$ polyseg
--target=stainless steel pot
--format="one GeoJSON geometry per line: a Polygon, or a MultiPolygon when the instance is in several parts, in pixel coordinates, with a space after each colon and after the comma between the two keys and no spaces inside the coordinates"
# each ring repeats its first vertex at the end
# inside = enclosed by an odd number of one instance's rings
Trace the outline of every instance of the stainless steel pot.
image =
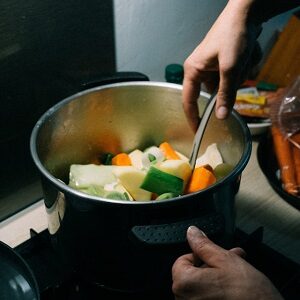
{"type": "MultiPolygon", "coordinates": [[[[214,115],[210,119],[199,154],[211,143],[216,142],[225,161],[235,166],[233,170],[227,177],[205,190],[178,198],[160,201],[144,202],[137,202],[110,200],[86,195],[67,186],[69,166],[74,163],[86,164],[101,154],[107,152],[117,153],[158,144],[163,141],[168,141],[179,151],[188,156],[191,150],[193,135],[184,115],[181,101],[182,89],[180,85],[158,82],[124,82],[100,86],[83,91],[60,102],[45,113],[34,127],[31,138],[31,151],[33,159],[41,174],[45,200],[49,221],[49,230],[52,236],[53,244],[70,264],[91,280],[106,286],[122,289],[148,288],[149,283],[159,283],[171,274],[170,268],[176,257],[188,249],[185,237],[186,228],[192,224],[198,225],[216,241],[224,246],[229,244],[235,228],[234,197],[237,190],[240,176],[249,159],[251,150],[251,138],[247,126],[235,112],[225,121],[217,120],[214,115]]],[[[205,93],[199,99],[199,107],[208,98],[205,93]]]]}

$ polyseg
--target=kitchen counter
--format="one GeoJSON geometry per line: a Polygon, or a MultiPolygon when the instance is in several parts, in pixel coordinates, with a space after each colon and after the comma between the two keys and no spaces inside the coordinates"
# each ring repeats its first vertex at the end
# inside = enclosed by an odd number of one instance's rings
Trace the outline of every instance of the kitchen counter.
{"type": "Polygon", "coordinates": [[[264,226],[264,233],[263,242],[277,251],[296,262],[300,265],[300,211],[290,205],[281,198],[271,187],[259,166],[256,155],[258,142],[253,140],[251,157],[248,164],[242,174],[241,185],[236,198],[236,226],[247,233],[251,233],[260,226],[264,226]]]}
{"type": "MultiPolygon", "coordinates": [[[[264,226],[264,235],[263,242],[294,261],[300,264],[300,211],[294,208],[287,203],[272,189],[264,175],[260,169],[257,161],[256,154],[258,142],[253,140],[251,159],[242,174],[240,189],[236,198],[236,223],[239,228],[247,233],[251,233],[260,226],[264,226]]],[[[8,219],[0,223],[0,240],[6,243],[12,247],[16,246],[29,238],[29,229],[32,228],[39,233],[47,227],[47,221],[43,201],[39,201],[30,207],[8,219]]]]}

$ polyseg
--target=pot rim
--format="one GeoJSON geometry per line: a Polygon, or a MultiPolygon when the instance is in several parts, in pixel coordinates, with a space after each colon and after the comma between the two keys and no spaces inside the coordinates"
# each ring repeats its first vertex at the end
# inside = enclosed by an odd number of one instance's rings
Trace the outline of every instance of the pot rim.
{"type": "MultiPolygon", "coordinates": [[[[235,118],[240,124],[242,128],[243,135],[245,138],[245,148],[241,158],[231,173],[220,181],[201,191],[190,194],[168,199],[157,201],[134,201],[116,200],[103,198],[86,194],[70,187],[62,181],[53,176],[42,164],[37,153],[36,145],[36,141],[40,128],[45,121],[62,107],[77,98],[90,93],[111,88],[127,86],[151,86],[169,88],[178,90],[182,90],[182,85],[156,81],[131,81],[129,82],[125,82],[103,85],[84,90],[65,98],[47,110],[37,121],[32,131],[30,139],[30,147],[31,155],[36,166],[42,174],[45,177],[61,191],[66,192],[96,203],[101,202],[101,204],[107,203],[108,204],[131,205],[161,205],[173,203],[174,204],[183,201],[187,201],[192,195],[195,197],[206,193],[213,189],[220,184],[225,184],[229,182],[239,174],[241,173],[249,161],[252,149],[252,143],[250,131],[247,125],[235,110],[231,111],[235,118]]],[[[201,91],[199,95],[207,98],[211,97],[208,93],[201,91]]]]}

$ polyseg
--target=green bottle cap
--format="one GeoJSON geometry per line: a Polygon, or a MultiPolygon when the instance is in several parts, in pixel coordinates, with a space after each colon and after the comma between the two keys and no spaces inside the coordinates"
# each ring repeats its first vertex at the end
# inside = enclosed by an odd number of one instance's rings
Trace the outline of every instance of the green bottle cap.
{"type": "Polygon", "coordinates": [[[184,75],[184,70],[182,65],[178,64],[170,64],[166,66],[165,71],[165,78],[167,82],[173,83],[182,84],[184,75]]]}
{"type": "Polygon", "coordinates": [[[278,85],[271,83],[263,81],[259,81],[256,86],[256,88],[260,90],[271,91],[276,91],[278,89],[278,85]]]}

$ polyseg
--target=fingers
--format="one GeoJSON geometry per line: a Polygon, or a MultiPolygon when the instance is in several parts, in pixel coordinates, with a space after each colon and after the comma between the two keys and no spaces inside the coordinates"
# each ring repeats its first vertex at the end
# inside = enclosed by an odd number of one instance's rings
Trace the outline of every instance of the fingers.
{"type": "Polygon", "coordinates": [[[199,96],[200,92],[200,88],[201,84],[200,81],[195,81],[188,77],[185,77],[183,83],[183,109],[188,120],[189,124],[194,132],[196,132],[198,127],[199,121],[199,114],[197,100],[199,96]]]}
{"type": "Polygon", "coordinates": [[[188,270],[189,268],[194,266],[194,257],[192,253],[188,254],[186,254],[181,256],[178,258],[177,259],[173,265],[172,270],[173,274],[176,270],[185,271],[183,270],[188,270]]]}
{"type": "Polygon", "coordinates": [[[216,109],[216,114],[217,118],[222,119],[226,119],[231,111],[233,107],[235,100],[236,96],[237,84],[239,83],[239,79],[236,71],[232,68],[226,68],[228,67],[222,68],[220,65],[220,80],[217,98],[216,109]]]}
{"type": "Polygon", "coordinates": [[[190,226],[187,231],[187,239],[192,250],[194,255],[198,256],[201,260],[209,266],[213,267],[217,267],[221,265],[224,261],[226,259],[226,255],[227,251],[215,244],[206,237],[204,233],[194,226],[190,226]]]}
{"type": "Polygon", "coordinates": [[[219,66],[219,70],[212,70],[215,68],[203,66],[197,68],[193,67],[195,63],[187,60],[184,65],[184,72],[185,74],[183,84],[183,108],[188,120],[189,124],[194,132],[196,132],[199,124],[199,114],[197,100],[200,94],[202,81],[210,91],[214,90],[219,79],[219,86],[217,95],[216,112],[217,119],[226,119],[230,113],[233,107],[235,101],[237,88],[240,81],[238,72],[234,67],[228,66],[222,67],[222,65],[219,66]]]}
{"type": "Polygon", "coordinates": [[[233,248],[228,251],[234,253],[242,258],[246,258],[246,253],[242,248],[239,247],[233,248]]]}

